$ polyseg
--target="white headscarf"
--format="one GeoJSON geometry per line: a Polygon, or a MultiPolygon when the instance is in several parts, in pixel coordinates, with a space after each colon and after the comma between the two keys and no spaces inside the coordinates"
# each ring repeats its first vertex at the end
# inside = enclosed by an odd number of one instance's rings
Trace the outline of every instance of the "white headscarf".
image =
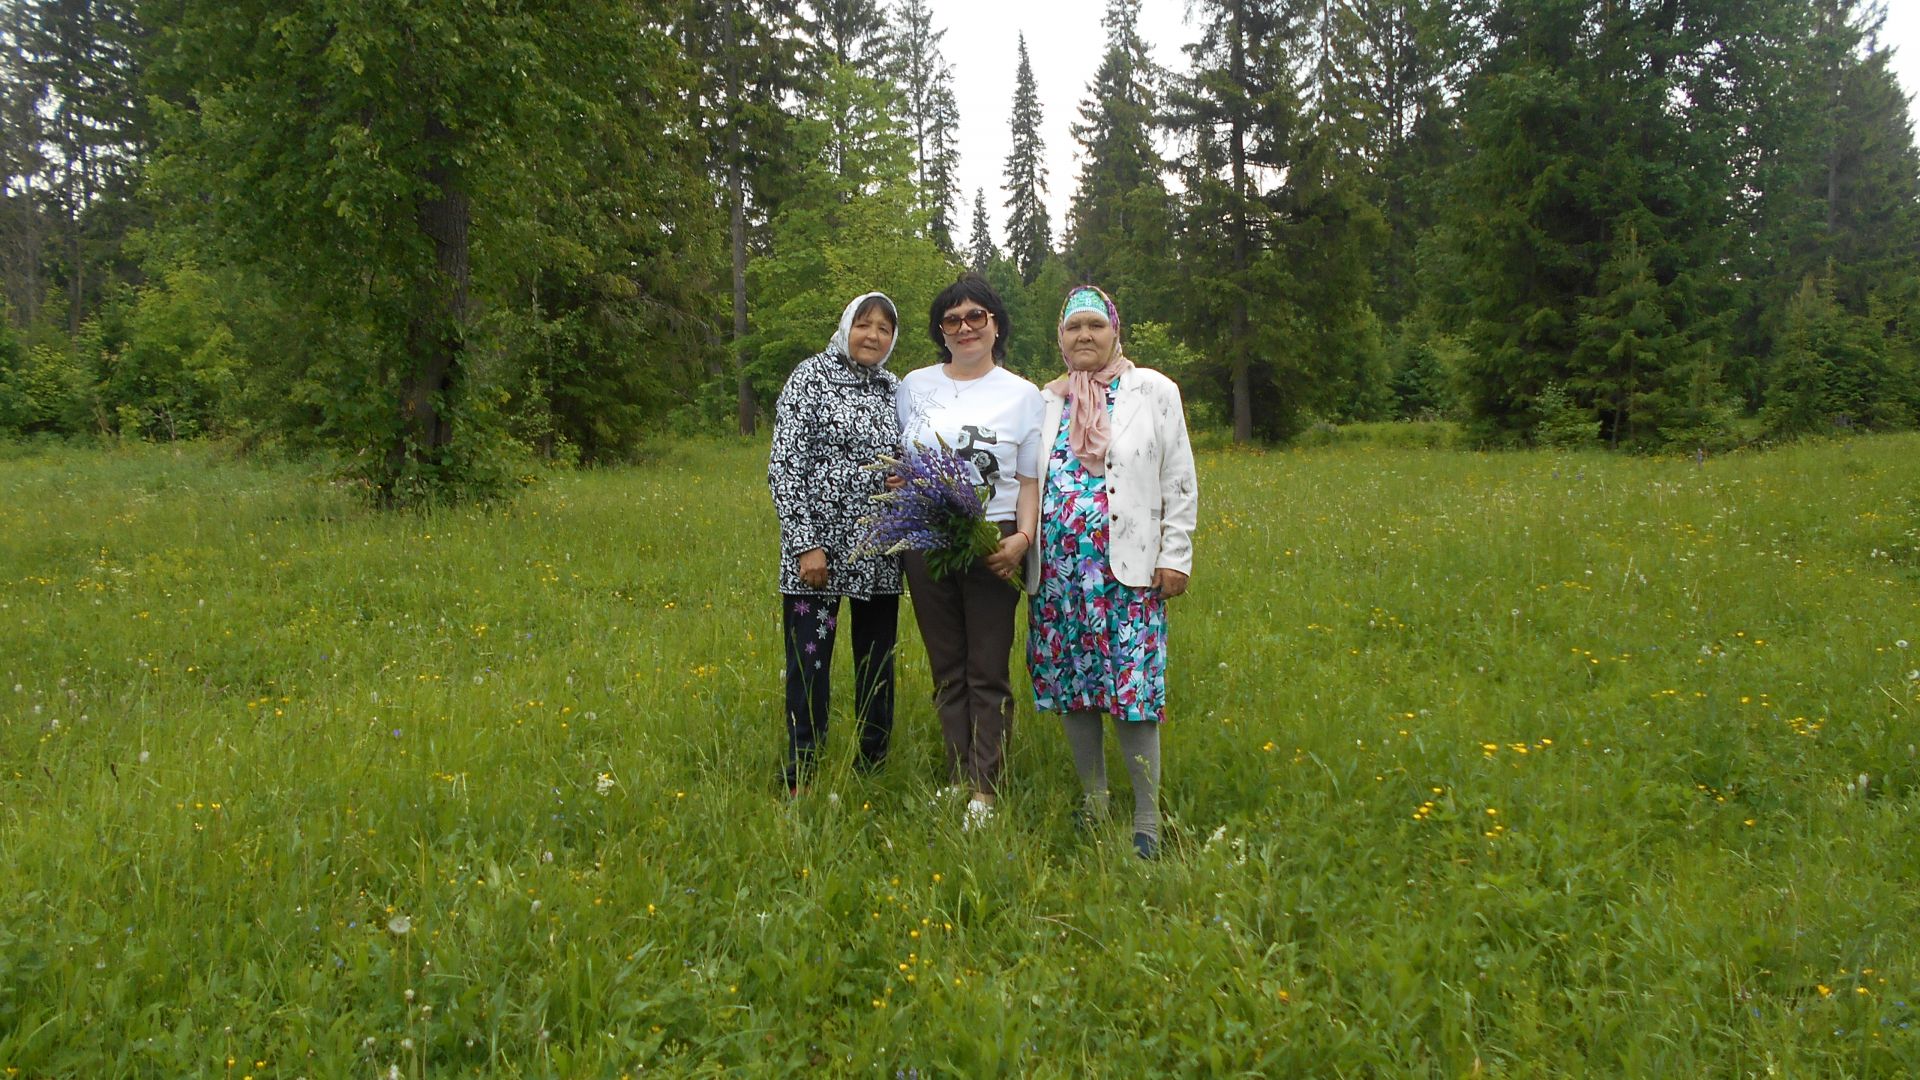
{"type": "Polygon", "coordinates": [[[875,367],[883,367],[890,356],[898,338],[899,320],[897,310],[891,299],[877,291],[863,294],[850,302],[843,311],[836,333],[828,344],[827,351],[850,359],[849,336],[858,309],[870,298],[878,297],[882,301],[896,331],[890,339],[886,353],[875,367]]]}

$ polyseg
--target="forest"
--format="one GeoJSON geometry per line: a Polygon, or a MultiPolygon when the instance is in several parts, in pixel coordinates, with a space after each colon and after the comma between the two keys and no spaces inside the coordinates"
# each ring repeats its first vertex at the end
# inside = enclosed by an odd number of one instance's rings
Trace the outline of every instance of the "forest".
{"type": "MultiPolygon", "coordinates": [[[[1884,8],[1861,0],[1194,0],[1183,65],[1158,68],[1138,31],[1139,0],[1109,0],[1104,59],[1077,106],[1078,176],[1044,176],[1030,42],[1009,34],[1020,61],[1001,190],[957,190],[956,101],[942,27],[928,0],[419,0],[354,4],[333,0],[15,0],[0,18],[0,439],[221,440],[243,451],[318,460],[386,505],[488,495],[539,463],[619,463],[663,433],[755,432],[792,365],[822,345],[845,298],[874,287],[916,304],[967,267],[993,279],[1015,313],[1014,365],[1030,375],[1053,371],[1052,316],[1067,284],[1095,280],[1122,298],[1129,353],[1181,382],[1195,423],[1237,441],[1284,441],[1320,424],[1401,418],[1448,419],[1466,444],[1695,452],[1821,434],[1913,428],[1920,419],[1920,174],[1906,100],[1878,34],[1884,8]],[[1048,220],[1046,183],[1071,186],[1066,220],[1048,220]]],[[[909,314],[895,369],[930,362],[932,349],[909,314]]]]}

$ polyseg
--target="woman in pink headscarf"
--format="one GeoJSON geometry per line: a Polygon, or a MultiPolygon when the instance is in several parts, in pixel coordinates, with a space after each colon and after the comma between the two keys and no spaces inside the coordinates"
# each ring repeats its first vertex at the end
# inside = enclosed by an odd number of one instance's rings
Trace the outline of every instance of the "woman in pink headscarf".
{"type": "Polygon", "coordinates": [[[1106,817],[1108,796],[1103,743],[1105,718],[1111,716],[1134,789],[1133,844],[1141,859],[1158,857],[1159,724],[1165,714],[1167,639],[1165,601],[1187,590],[1197,509],[1197,480],[1179,389],[1167,376],[1135,365],[1122,352],[1118,308],[1098,287],[1082,286],[1071,290],[1062,308],[1058,338],[1067,373],[1044,387],[1043,447],[1049,448],[1041,488],[1040,540],[1029,556],[1029,662],[1037,709],[1059,712],[1084,791],[1077,821],[1091,830],[1106,817]]]}

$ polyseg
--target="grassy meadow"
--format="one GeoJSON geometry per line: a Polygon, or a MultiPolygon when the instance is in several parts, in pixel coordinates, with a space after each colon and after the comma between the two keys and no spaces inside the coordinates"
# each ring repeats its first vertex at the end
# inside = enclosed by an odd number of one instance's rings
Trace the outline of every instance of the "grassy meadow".
{"type": "MultiPolygon", "coordinates": [[[[763,447],[735,441],[684,445],[639,468],[547,475],[508,506],[390,517],[297,468],[236,461],[211,447],[11,451],[0,457],[0,1068],[6,1077],[333,1077],[745,1075],[1897,1076],[1920,1072],[1920,437],[1898,435],[1696,461],[1354,445],[1201,455],[1202,513],[1193,591],[1172,605],[1171,723],[1164,737],[1167,858],[1140,864],[1121,820],[1092,842],[1069,827],[1077,784],[1058,728],[1022,703],[1000,820],[985,834],[962,834],[958,806],[929,807],[940,765],[925,659],[905,611],[896,754],[876,777],[854,775],[843,711],[820,784],[797,803],[780,798],[780,649],[763,447]]],[[[847,706],[844,641],[835,695],[847,706]]]]}

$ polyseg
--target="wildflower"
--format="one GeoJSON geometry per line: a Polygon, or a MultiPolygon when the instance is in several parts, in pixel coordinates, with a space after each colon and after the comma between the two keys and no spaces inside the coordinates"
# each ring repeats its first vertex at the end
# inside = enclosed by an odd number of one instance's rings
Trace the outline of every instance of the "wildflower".
{"type": "Polygon", "coordinates": [[[861,520],[864,532],[857,551],[869,554],[896,554],[908,550],[925,552],[929,571],[937,578],[968,569],[976,558],[994,552],[1000,545],[999,528],[984,517],[990,489],[978,484],[978,472],[972,465],[940,440],[936,448],[914,445],[898,458],[882,457],[875,467],[902,481],[901,486],[873,495],[877,510],[861,520]]]}
{"type": "Polygon", "coordinates": [[[602,796],[607,796],[615,785],[614,778],[608,772],[599,772],[595,784],[596,793],[602,796]]]}
{"type": "Polygon", "coordinates": [[[399,914],[392,917],[387,924],[388,930],[397,935],[406,935],[411,929],[411,920],[406,914],[399,914]]]}

